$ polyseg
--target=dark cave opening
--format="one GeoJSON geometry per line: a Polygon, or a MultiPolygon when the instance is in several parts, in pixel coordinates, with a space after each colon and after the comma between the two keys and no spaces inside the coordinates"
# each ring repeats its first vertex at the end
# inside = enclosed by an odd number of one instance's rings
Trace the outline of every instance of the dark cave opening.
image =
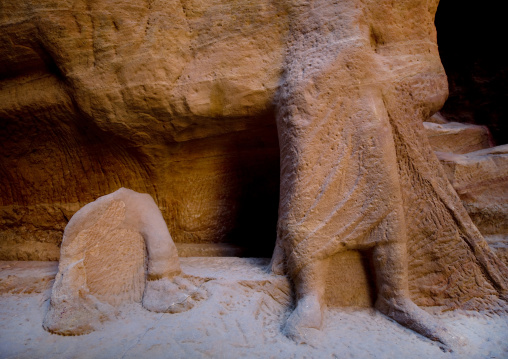
{"type": "Polygon", "coordinates": [[[503,33],[505,32],[503,22],[504,12],[501,8],[502,2],[489,1],[480,5],[474,2],[466,2],[455,0],[441,0],[435,18],[440,56],[448,77],[450,95],[441,112],[449,120],[484,125],[489,128],[497,145],[508,144],[508,65],[503,47],[503,33]]]}

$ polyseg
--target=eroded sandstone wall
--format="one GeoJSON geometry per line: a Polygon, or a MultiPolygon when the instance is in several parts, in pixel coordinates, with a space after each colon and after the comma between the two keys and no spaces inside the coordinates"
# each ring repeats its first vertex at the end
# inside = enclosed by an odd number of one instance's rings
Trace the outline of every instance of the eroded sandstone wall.
{"type": "Polygon", "coordinates": [[[140,3],[129,1],[64,1],[56,3],[35,0],[23,2],[6,0],[1,4],[0,33],[0,256],[4,259],[57,259],[62,232],[70,217],[83,205],[122,186],[153,195],[158,204],[176,242],[230,242],[237,238],[266,255],[270,255],[277,217],[279,153],[272,101],[280,76],[286,25],[285,10],[268,1],[153,1],[140,3]]]}
{"type": "MultiPolygon", "coordinates": [[[[491,251],[470,220],[424,136],[422,122],[444,103],[446,82],[437,51],[433,17],[438,2],[408,1],[395,4],[373,1],[315,2],[255,0],[204,1],[78,1],[4,0],[0,13],[0,252],[3,259],[57,259],[62,230],[74,212],[96,198],[124,187],[150,194],[159,206],[175,242],[196,243],[227,242],[250,246],[255,254],[269,256],[275,239],[279,185],[279,149],[275,119],[277,100],[280,110],[316,112],[309,123],[323,129],[323,140],[351,136],[353,144],[337,141],[361,160],[368,153],[373,178],[394,187],[399,180],[407,233],[410,291],[417,304],[476,308],[496,302],[498,296],[506,296],[506,268],[491,251]],[[295,66],[295,87],[301,86],[301,97],[276,98],[283,82],[287,87],[289,66],[295,66]],[[372,137],[385,144],[391,159],[390,168],[375,160],[372,137]],[[298,82],[313,74],[337,92],[325,93],[310,82],[298,82]],[[288,47],[288,35],[302,36],[302,51],[292,53],[288,47]],[[376,131],[365,118],[383,122],[383,132],[376,131]],[[308,7],[312,13],[299,19],[297,15],[308,7]],[[292,102],[309,104],[293,109],[292,102]],[[330,111],[340,122],[325,116],[330,111]],[[344,111],[332,104],[345,103],[344,111]],[[320,97],[331,101],[313,102],[320,97]],[[338,125],[347,124],[347,132],[338,125]],[[387,173],[392,177],[374,176],[387,173]]],[[[307,181],[316,188],[323,184],[324,172],[308,171],[307,181]]],[[[354,198],[337,190],[337,196],[328,197],[322,202],[333,207],[335,201],[354,198]]],[[[342,173],[354,183],[354,166],[345,166],[342,173]]],[[[316,142],[333,158],[332,142],[316,142]]],[[[303,160],[295,152],[293,160],[303,160]]]]}

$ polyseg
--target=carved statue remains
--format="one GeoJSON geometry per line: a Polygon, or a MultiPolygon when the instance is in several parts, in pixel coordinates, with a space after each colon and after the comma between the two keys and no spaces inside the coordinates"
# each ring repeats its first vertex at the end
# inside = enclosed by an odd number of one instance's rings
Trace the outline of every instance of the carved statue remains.
{"type": "MultiPolygon", "coordinates": [[[[281,151],[281,192],[279,206],[278,238],[273,263],[274,272],[287,271],[295,283],[297,304],[285,327],[287,334],[299,341],[305,341],[305,328],[321,328],[328,259],[339,252],[352,249],[370,252],[374,269],[377,292],[376,308],[399,323],[429,338],[450,346],[457,345],[457,339],[428,314],[412,302],[408,282],[408,240],[412,246],[441,246],[445,241],[456,246],[466,245],[475,253],[477,262],[488,281],[504,298],[507,293],[506,268],[486,247],[480,234],[472,223],[431,150],[421,124],[442,107],[447,97],[447,79],[440,62],[433,21],[438,2],[418,1],[407,2],[367,1],[360,8],[356,2],[341,2],[340,6],[322,11],[318,1],[296,6],[292,12],[287,54],[278,100],[277,121],[281,151]]],[[[340,285],[340,273],[336,273],[336,283],[340,285]]],[[[425,261],[441,260],[426,256],[425,261]]]]}
{"type": "Polygon", "coordinates": [[[508,268],[492,253],[455,193],[426,139],[422,123],[440,108],[447,98],[447,79],[439,57],[433,20],[439,0],[389,0],[183,1],[153,1],[145,7],[128,0],[120,2],[82,0],[58,3],[36,0],[25,2],[8,0],[5,6],[6,19],[0,49],[2,83],[0,111],[5,124],[2,137],[18,133],[19,141],[3,159],[0,197],[21,229],[29,215],[18,216],[15,206],[26,206],[45,226],[47,213],[63,213],[60,203],[85,203],[100,193],[111,193],[81,208],[68,223],[61,248],[60,265],[44,327],[51,332],[68,335],[88,333],[113,315],[120,304],[134,300],[153,312],[187,311],[207,294],[199,290],[199,280],[181,273],[176,249],[165,222],[182,237],[186,225],[192,239],[222,235],[233,226],[224,218],[234,210],[223,194],[233,182],[221,183],[229,163],[224,158],[224,139],[256,129],[255,138],[275,114],[280,150],[280,191],[277,236],[271,267],[275,274],[286,274],[294,284],[296,305],[283,331],[298,343],[306,343],[309,330],[320,329],[326,305],[327,276],[340,289],[343,273],[331,273],[327,267],[334,256],[349,250],[362,251],[371,259],[376,289],[375,307],[391,319],[451,349],[461,341],[419,306],[472,309],[506,308],[508,268]],[[205,180],[187,181],[186,172],[193,169],[205,180]],[[193,162],[199,149],[208,156],[201,162],[193,162]],[[123,189],[113,192],[123,185],[154,196],[123,189]],[[208,216],[185,215],[205,211],[208,216]],[[203,151],[198,141],[206,138],[203,151]],[[41,146],[32,151],[32,142],[41,146]],[[193,189],[195,183],[208,184],[193,189]]]}

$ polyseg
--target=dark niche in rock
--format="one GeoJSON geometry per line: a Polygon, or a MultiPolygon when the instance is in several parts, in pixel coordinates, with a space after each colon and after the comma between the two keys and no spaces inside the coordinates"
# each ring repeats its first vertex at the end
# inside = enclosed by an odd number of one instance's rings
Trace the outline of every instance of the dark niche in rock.
{"type": "Polygon", "coordinates": [[[442,0],[439,5],[436,15],[435,23],[437,31],[440,56],[448,78],[450,95],[441,112],[449,119],[453,121],[479,124],[488,126],[491,131],[497,145],[508,144],[508,67],[502,44],[505,31],[504,11],[501,9],[502,3],[490,1],[488,5],[456,0],[442,0]]]}

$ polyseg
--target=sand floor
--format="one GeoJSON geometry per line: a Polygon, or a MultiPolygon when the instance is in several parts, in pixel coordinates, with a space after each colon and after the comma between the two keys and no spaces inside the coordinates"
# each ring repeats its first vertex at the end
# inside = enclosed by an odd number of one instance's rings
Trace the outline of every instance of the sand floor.
{"type": "Polygon", "coordinates": [[[45,332],[41,325],[49,304],[50,289],[21,294],[5,293],[0,296],[0,358],[392,358],[508,358],[508,317],[494,314],[471,314],[460,312],[448,312],[437,315],[453,332],[465,338],[468,343],[451,353],[442,351],[437,344],[399,325],[372,309],[327,309],[323,330],[313,332],[310,339],[311,344],[297,345],[282,334],[281,327],[291,308],[291,298],[287,293],[274,287],[277,281],[265,280],[269,275],[263,272],[258,262],[257,267],[250,271],[247,279],[242,271],[224,272],[224,268],[215,268],[215,272],[223,270],[224,275],[203,284],[209,296],[189,311],[176,314],[162,314],[149,312],[136,303],[125,305],[120,308],[117,319],[103,324],[102,329],[86,335],[66,337],[45,332]]]}

